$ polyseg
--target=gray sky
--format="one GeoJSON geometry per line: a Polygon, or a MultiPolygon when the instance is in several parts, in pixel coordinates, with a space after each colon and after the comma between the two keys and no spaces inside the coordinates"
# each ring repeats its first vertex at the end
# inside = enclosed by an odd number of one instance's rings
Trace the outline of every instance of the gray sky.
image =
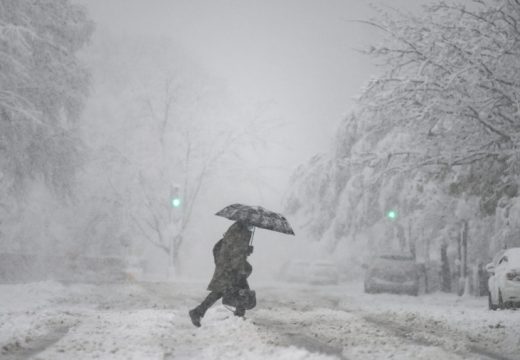
{"type": "MultiPolygon", "coordinates": [[[[368,59],[357,51],[378,39],[377,32],[365,25],[348,21],[355,19],[366,19],[375,14],[366,0],[179,0],[84,0],[94,20],[114,32],[129,35],[140,34],[171,37],[184,47],[191,57],[200,63],[214,76],[220,78],[237,98],[250,105],[271,101],[274,111],[287,126],[283,127],[287,148],[280,153],[274,163],[285,166],[302,162],[315,153],[326,149],[339,121],[351,108],[352,99],[375,70],[368,59]]],[[[425,0],[378,0],[370,2],[380,6],[391,6],[406,10],[416,10],[425,0]]]]}
{"type": "MultiPolygon", "coordinates": [[[[339,122],[352,107],[354,98],[362,86],[376,71],[369,59],[358,51],[379,40],[381,35],[366,25],[355,23],[350,20],[367,19],[374,15],[373,9],[363,0],[78,0],[87,6],[94,21],[98,23],[96,39],[103,36],[103,31],[109,31],[117,36],[140,37],[169,37],[180,45],[190,58],[206,69],[209,74],[223,83],[233,97],[250,109],[267,102],[272,104],[270,111],[283,125],[276,137],[284,146],[269,144],[264,156],[249,154],[249,166],[269,182],[269,187],[253,184],[233,184],[233,192],[221,191],[217,200],[222,205],[204,204],[217,208],[237,201],[261,205],[276,211],[282,211],[281,199],[287,189],[288,179],[296,166],[307,161],[314,154],[328,150],[339,122]]],[[[285,259],[283,252],[294,253],[299,244],[276,233],[263,231],[262,242],[271,242],[259,248],[256,255],[259,260],[271,259],[276,254],[285,259]]],[[[415,10],[427,0],[375,0],[378,6],[391,6],[404,10],[415,10]]],[[[206,231],[200,238],[213,238],[216,229],[224,228],[228,222],[213,216],[205,227],[206,231]]],[[[201,243],[197,253],[207,255],[207,244],[201,243]]]]}

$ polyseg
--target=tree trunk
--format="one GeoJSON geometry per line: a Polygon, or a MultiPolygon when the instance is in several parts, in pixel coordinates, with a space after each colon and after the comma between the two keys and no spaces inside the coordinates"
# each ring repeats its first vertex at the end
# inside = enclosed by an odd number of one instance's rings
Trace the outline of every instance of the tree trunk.
{"type": "Polygon", "coordinates": [[[468,270],[467,248],[468,238],[468,224],[467,220],[463,220],[459,240],[459,250],[460,264],[460,268],[459,275],[460,273],[459,283],[459,287],[458,292],[459,296],[464,295],[468,295],[469,291],[468,270]]]}
{"type": "Polygon", "coordinates": [[[408,224],[408,237],[409,247],[410,253],[411,253],[414,260],[416,260],[416,240],[415,236],[412,240],[412,230],[411,219],[408,224]]]}
{"type": "Polygon", "coordinates": [[[478,292],[478,296],[486,296],[488,292],[488,283],[489,275],[485,269],[485,268],[482,262],[479,262],[477,266],[477,271],[478,287],[477,285],[478,292]]]}
{"type": "Polygon", "coordinates": [[[451,292],[451,276],[449,262],[447,254],[447,250],[448,246],[447,242],[443,242],[440,249],[441,253],[440,255],[441,257],[441,291],[443,292],[447,292],[447,293],[451,292]]]}
{"type": "Polygon", "coordinates": [[[430,260],[430,251],[431,241],[428,237],[428,240],[424,235],[424,228],[422,231],[422,240],[424,244],[424,259],[425,263],[428,263],[430,260]]]}
{"type": "Polygon", "coordinates": [[[456,290],[458,295],[461,296],[462,294],[461,277],[462,279],[462,235],[461,231],[459,231],[457,239],[457,256],[455,266],[456,284],[456,290]]]}
{"type": "Polygon", "coordinates": [[[402,225],[398,224],[396,224],[397,240],[398,238],[399,248],[401,253],[404,253],[406,248],[406,238],[404,229],[402,225]]]}
{"type": "Polygon", "coordinates": [[[181,233],[171,237],[171,244],[169,258],[170,273],[176,275],[180,274],[181,269],[180,262],[180,258],[179,254],[181,245],[182,244],[183,236],[181,233]]]}
{"type": "Polygon", "coordinates": [[[467,278],[468,274],[468,260],[467,256],[468,240],[468,223],[466,220],[463,222],[462,237],[462,273],[464,278],[467,278]]]}
{"type": "Polygon", "coordinates": [[[175,251],[174,237],[170,235],[170,239],[168,253],[168,263],[167,276],[170,280],[175,278],[177,274],[176,270],[175,251]]]}

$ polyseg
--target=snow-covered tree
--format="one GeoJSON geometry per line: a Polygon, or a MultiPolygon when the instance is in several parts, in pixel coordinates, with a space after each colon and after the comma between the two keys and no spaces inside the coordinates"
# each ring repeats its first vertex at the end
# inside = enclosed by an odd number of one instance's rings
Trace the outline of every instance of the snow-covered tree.
{"type": "MultiPolygon", "coordinates": [[[[87,57],[93,69],[95,90],[87,107],[88,123],[82,130],[92,154],[82,181],[89,195],[98,199],[99,211],[92,208],[86,216],[94,224],[100,213],[107,214],[100,222],[120,224],[120,234],[131,234],[130,242],[151,253],[151,248],[158,249],[174,270],[180,272],[182,263],[180,256],[187,239],[200,227],[196,219],[202,212],[207,214],[207,201],[201,201],[202,196],[208,196],[208,187],[224,177],[243,178],[246,164],[240,163],[240,151],[250,151],[252,146],[259,145],[267,127],[262,109],[251,116],[245,116],[241,106],[234,103],[220,83],[211,77],[196,63],[182,52],[182,48],[169,39],[143,38],[121,38],[105,33],[103,38],[97,39],[87,57]],[[176,206],[171,202],[177,196],[181,202],[176,206]],[[239,167],[241,172],[234,172],[239,167]]],[[[107,240],[97,236],[98,241],[118,241],[113,237],[107,240]]]]}
{"type": "Polygon", "coordinates": [[[76,131],[77,125],[88,90],[88,72],[77,59],[77,53],[89,39],[93,27],[82,7],[65,0],[44,0],[40,1],[20,0],[1,0],[0,5],[0,188],[4,193],[22,194],[28,181],[41,176],[51,188],[61,194],[65,193],[71,182],[80,160],[81,142],[76,131]]]}
{"type": "Polygon", "coordinates": [[[516,1],[504,0],[478,1],[457,4],[439,3],[425,8],[425,15],[420,17],[404,16],[382,16],[380,21],[371,23],[389,35],[389,41],[382,45],[371,48],[369,53],[384,62],[388,71],[368,85],[361,99],[362,106],[384,112],[396,127],[412,131],[416,140],[415,147],[408,141],[403,150],[414,154],[414,161],[408,162],[412,166],[426,166],[433,165],[449,168],[472,168],[473,178],[479,180],[471,185],[467,174],[463,187],[478,187],[478,193],[485,192],[483,207],[491,194],[495,193],[493,207],[503,193],[497,194],[497,178],[490,184],[484,184],[476,174],[490,174],[489,168],[503,164],[501,169],[495,169],[492,174],[500,174],[500,180],[505,190],[507,182],[515,183],[517,151],[520,131],[519,110],[520,61],[518,56],[520,36],[516,23],[520,20],[520,7],[516,1]]]}
{"type": "Polygon", "coordinates": [[[65,229],[67,205],[62,199],[69,196],[84,155],[82,143],[78,129],[84,104],[87,98],[89,86],[89,72],[78,59],[78,53],[90,39],[94,27],[83,8],[66,0],[0,0],[0,241],[0,250],[7,251],[40,253],[44,248],[51,252],[61,250],[68,239],[65,229]]]}
{"type": "Polygon", "coordinates": [[[390,243],[403,247],[402,236],[403,231],[417,256],[428,258],[432,248],[448,243],[455,245],[460,237],[459,232],[469,221],[470,257],[473,261],[484,260],[499,247],[508,242],[502,234],[516,228],[510,210],[516,207],[520,172],[518,168],[520,72],[520,33],[517,25],[520,21],[520,4],[513,0],[475,1],[468,2],[438,3],[425,7],[423,14],[416,16],[392,11],[382,12],[378,19],[365,22],[383,31],[386,40],[366,51],[379,62],[383,70],[382,74],[370,81],[362,93],[355,114],[342,121],[335,146],[319,163],[328,165],[321,171],[314,162],[299,170],[295,188],[288,200],[288,209],[294,209],[304,224],[311,224],[309,230],[320,228],[319,237],[331,250],[348,243],[354,251],[371,252],[380,251],[390,243]],[[324,199],[323,211],[301,201],[311,192],[318,193],[319,187],[311,185],[327,183],[332,194],[324,199]],[[394,207],[398,210],[397,221],[390,221],[385,216],[387,210],[394,207]],[[357,235],[362,235],[367,241],[360,244],[357,235]],[[497,224],[507,224],[506,231],[497,224]],[[312,182],[305,180],[312,175],[312,182]],[[298,208],[293,204],[304,204],[298,208]]]}

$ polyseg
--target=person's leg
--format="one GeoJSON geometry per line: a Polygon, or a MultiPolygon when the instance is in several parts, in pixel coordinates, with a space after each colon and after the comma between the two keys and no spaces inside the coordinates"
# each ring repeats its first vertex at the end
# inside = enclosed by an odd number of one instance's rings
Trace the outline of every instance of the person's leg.
{"type": "Polygon", "coordinates": [[[208,294],[208,295],[197,308],[202,317],[203,315],[204,317],[205,312],[216,302],[223,296],[223,292],[213,291],[208,294]]]}
{"type": "Polygon", "coordinates": [[[202,302],[202,303],[195,308],[189,311],[189,315],[193,324],[198,327],[201,327],[200,320],[204,316],[206,311],[217,301],[223,296],[222,292],[212,291],[202,302]]]}
{"type": "Polygon", "coordinates": [[[244,307],[240,306],[238,306],[235,308],[234,315],[240,317],[244,317],[245,315],[245,311],[246,311],[244,307]]]}

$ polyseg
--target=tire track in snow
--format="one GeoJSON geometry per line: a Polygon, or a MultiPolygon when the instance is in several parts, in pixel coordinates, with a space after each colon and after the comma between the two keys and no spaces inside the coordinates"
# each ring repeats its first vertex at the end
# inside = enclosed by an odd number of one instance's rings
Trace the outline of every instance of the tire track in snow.
{"type": "Polygon", "coordinates": [[[315,308],[314,304],[318,303],[323,307],[357,315],[361,319],[374,326],[387,331],[388,336],[395,336],[405,342],[422,346],[436,347],[442,349],[451,354],[472,359],[501,360],[514,360],[518,358],[516,355],[504,354],[486,337],[475,336],[442,323],[420,318],[418,323],[411,322],[406,318],[412,313],[405,313],[396,319],[383,313],[376,307],[374,312],[365,306],[352,308],[343,296],[339,297],[335,294],[321,294],[312,289],[301,288],[294,291],[300,295],[298,302],[290,301],[278,290],[273,288],[271,292],[275,300],[268,301],[273,307],[282,306],[301,312],[309,311],[315,308]]]}
{"type": "Polygon", "coordinates": [[[26,360],[43,351],[57,342],[67,334],[71,326],[60,326],[53,329],[45,334],[32,339],[22,345],[18,342],[11,344],[4,345],[0,350],[0,353],[2,360],[26,360]]]}
{"type": "MultiPolygon", "coordinates": [[[[369,308],[352,308],[346,301],[335,294],[321,293],[312,288],[294,288],[290,297],[282,289],[275,287],[259,288],[259,307],[250,313],[253,323],[265,334],[276,334],[277,341],[272,344],[283,346],[295,346],[311,352],[334,356],[340,359],[357,358],[342,350],[350,347],[363,346],[376,348],[385,342],[394,344],[397,348],[389,351],[399,351],[398,347],[408,348],[412,346],[435,348],[456,358],[495,360],[514,360],[514,358],[500,354],[497,350],[481,344],[470,335],[450,327],[423,319],[419,323],[410,322],[406,317],[410,314],[404,313],[400,318],[389,317],[374,308],[375,312],[371,312],[369,308]],[[346,329],[342,339],[331,332],[331,328],[338,328],[342,322],[335,316],[342,313],[354,316],[360,324],[365,323],[355,329],[366,333],[367,341],[362,340],[351,331],[346,329]],[[320,308],[331,311],[329,318],[320,318],[321,328],[310,329],[312,321],[307,317],[307,321],[301,321],[294,317],[295,314],[308,314],[316,310],[316,304],[320,304],[320,308]],[[293,322],[286,321],[284,312],[293,313],[293,322]],[[348,338],[356,338],[349,342],[348,338]],[[273,309],[275,314],[269,314],[273,309]]],[[[154,290],[165,298],[172,298],[171,292],[155,283],[154,290]]],[[[194,301],[195,297],[191,294],[190,301],[194,301]]]]}
{"type": "Polygon", "coordinates": [[[278,336],[275,345],[300,347],[312,352],[317,352],[333,356],[342,359],[354,358],[373,359],[385,359],[394,356],[398,359],[416,359],[415,354],[418,354],[417,359],[434,359],[438,358],[461,359],[475,359],[474,354],[478,354],[480,359],[496,359],[477,352],[457,351],[444,346],[442,342],[428,341],[415,337],[405,336],[410,330],[404,328],[401,333],[387,324],[374,321],[362,312],[346,309],[311,307],[304,302],[298,303],[270,302],[274,306],[260,312],[253,318],[253,323],[259,327],[259,331],[270,333],[275,332],[278,336]],[[282,314],[290,314],[281,321],[276,318],[282,318],[282,314]]]}
{"type": "Polygon", "coordinates": [[[311,336],[305,333],[302,333],[298,326],[292,326],[286,323],[263,318],[253,320],[253,322],[261,331],[265,331],[270,333],[275,332],[277,335],[278,339],[275,345],[287,347],[292,346],[304,349],[312,353],[318,353],[336,357],[342,360],[348,360],[343,354],[343,347],[331,345],[328,343],[322,341],[316,336],[311,336]]]}
{"type": "MultiPolygon", "coordinates": [[[[469,353],[479,356],[480,359],[493,360],[516,360],[496,352],[471,343],[467,340],[467,336],[451,329],[437,328],[433,326],[426,331],[415,326],[398,322],[383,318],[382,315],[364,315],[363,319],[373,324],[389,330],[396,335],[400,337],[421,345],[432,346],[440,346],[445,348],[445,342],[447,338],[451,341],[461,341],[469,353]]],[[[462,355],[467,355],[462,352],[456,351],[462,355]]]]}

